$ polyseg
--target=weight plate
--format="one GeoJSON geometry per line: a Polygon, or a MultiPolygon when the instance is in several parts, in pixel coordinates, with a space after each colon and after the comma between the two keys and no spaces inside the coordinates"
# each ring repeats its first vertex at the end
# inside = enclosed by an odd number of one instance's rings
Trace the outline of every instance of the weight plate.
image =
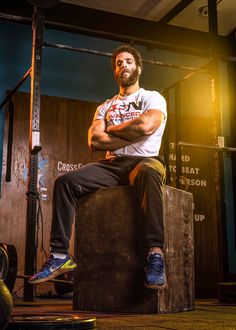
{"type": "Polygon", "coordinates": [[[59,329],[63,330],[64,329],[91,329],[95,328],[96,324],[96,318],[90,317],[79,316],[69,315],[60,315],[28,315],[12,316],[8,326],[7,330],[33,330],[31,329],[38,330],[45,329],[50,330],[59,329]]]}
{"type": "Polygon", "coordinates": [[[15,249],[14,245],[4,244],[6,243],[0,243],[0,249],[4,250],[7,260],[7,268],[5,268],[4,272],[4,276],[2,276],[6,285],[11,293],[12,293],[14,287],[17,274],[18,259],[17,254],[16,247],[15,249]]]}
{"type": "Polygon", "coordinates": [[[4,280],[2,281],[5,281],[8,271],[9,265],[9,261],[7,253],[4,248],[0,246],[0,278],[4,280]]]}

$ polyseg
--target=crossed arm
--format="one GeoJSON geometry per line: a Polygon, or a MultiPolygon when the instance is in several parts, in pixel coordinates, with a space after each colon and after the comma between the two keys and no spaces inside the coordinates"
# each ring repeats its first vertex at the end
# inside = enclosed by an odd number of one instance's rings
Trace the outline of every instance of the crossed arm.
{"type": "Polygon", "coordinates": [[[129,145],[138,141],[142,139],[146,136],[152,135],[160,125],[164,116],[162,112],[158,110],[152,109],[145,113],[143,113],[140,117],[125,122],[119,125],[113,125],[106,128],[105,120],[97,120],[93,121],[88,133],[88,145],[91,150],[101,150],[105,151],[108,150],[113,151],[129,145]]]}

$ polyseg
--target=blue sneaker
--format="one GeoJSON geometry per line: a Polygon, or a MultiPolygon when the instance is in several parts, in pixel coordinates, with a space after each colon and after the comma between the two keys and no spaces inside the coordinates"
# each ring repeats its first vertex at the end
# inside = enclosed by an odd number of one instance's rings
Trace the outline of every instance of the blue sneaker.
{"type": "Polygon", "coordinates": [[[146,288],[155,289],[160,289],[165,288],[167,284],[166,280],[165,269],[164,259],[162,255],[158,253],[150,253],[148,256],[146,263],[145,270],[145,283],[144,283],[146,288]]]}
{"type": "Polygon", "coordinates": [[[29,280],[29,284],[36,284],[41,283],[47,281],[56,277],[60,274],[68,272],[74,270],[77,266],[73,259],[68,255],[63,259],[55,258],[51,255],[42,267],[41,271],[32,276],[29,280]]]}

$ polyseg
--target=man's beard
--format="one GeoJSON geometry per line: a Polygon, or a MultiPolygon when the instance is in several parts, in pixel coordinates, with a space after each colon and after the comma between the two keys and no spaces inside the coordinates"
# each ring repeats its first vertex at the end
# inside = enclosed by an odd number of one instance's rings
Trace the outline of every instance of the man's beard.
{"type": "Polygon", "coordinates": [[[127,77],[126,74],[124,77],[121,73],[121,75],[115,75],[115,79],[118,84],[122,87],[129,87],[135,84],[139,77],[139,72],[138,68],[128,72],[131,74],[127,77]]]}

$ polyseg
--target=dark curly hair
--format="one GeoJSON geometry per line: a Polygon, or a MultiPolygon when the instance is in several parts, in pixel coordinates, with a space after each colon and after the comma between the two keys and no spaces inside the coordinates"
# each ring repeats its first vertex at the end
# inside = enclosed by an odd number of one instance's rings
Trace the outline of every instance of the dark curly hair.
{"type": "Polygon", "coordinates": [[[133,55],[137,67],[138,65],[141,69],[142,71],[142,58],[140,54],[136,49],[131,46],[127,45],[121,45],[113,51],[111,59],[111,63],[113,71],[115,71],[116,63],[116,59],[117,55],[123,52],[127,52],[133,55]]]}

